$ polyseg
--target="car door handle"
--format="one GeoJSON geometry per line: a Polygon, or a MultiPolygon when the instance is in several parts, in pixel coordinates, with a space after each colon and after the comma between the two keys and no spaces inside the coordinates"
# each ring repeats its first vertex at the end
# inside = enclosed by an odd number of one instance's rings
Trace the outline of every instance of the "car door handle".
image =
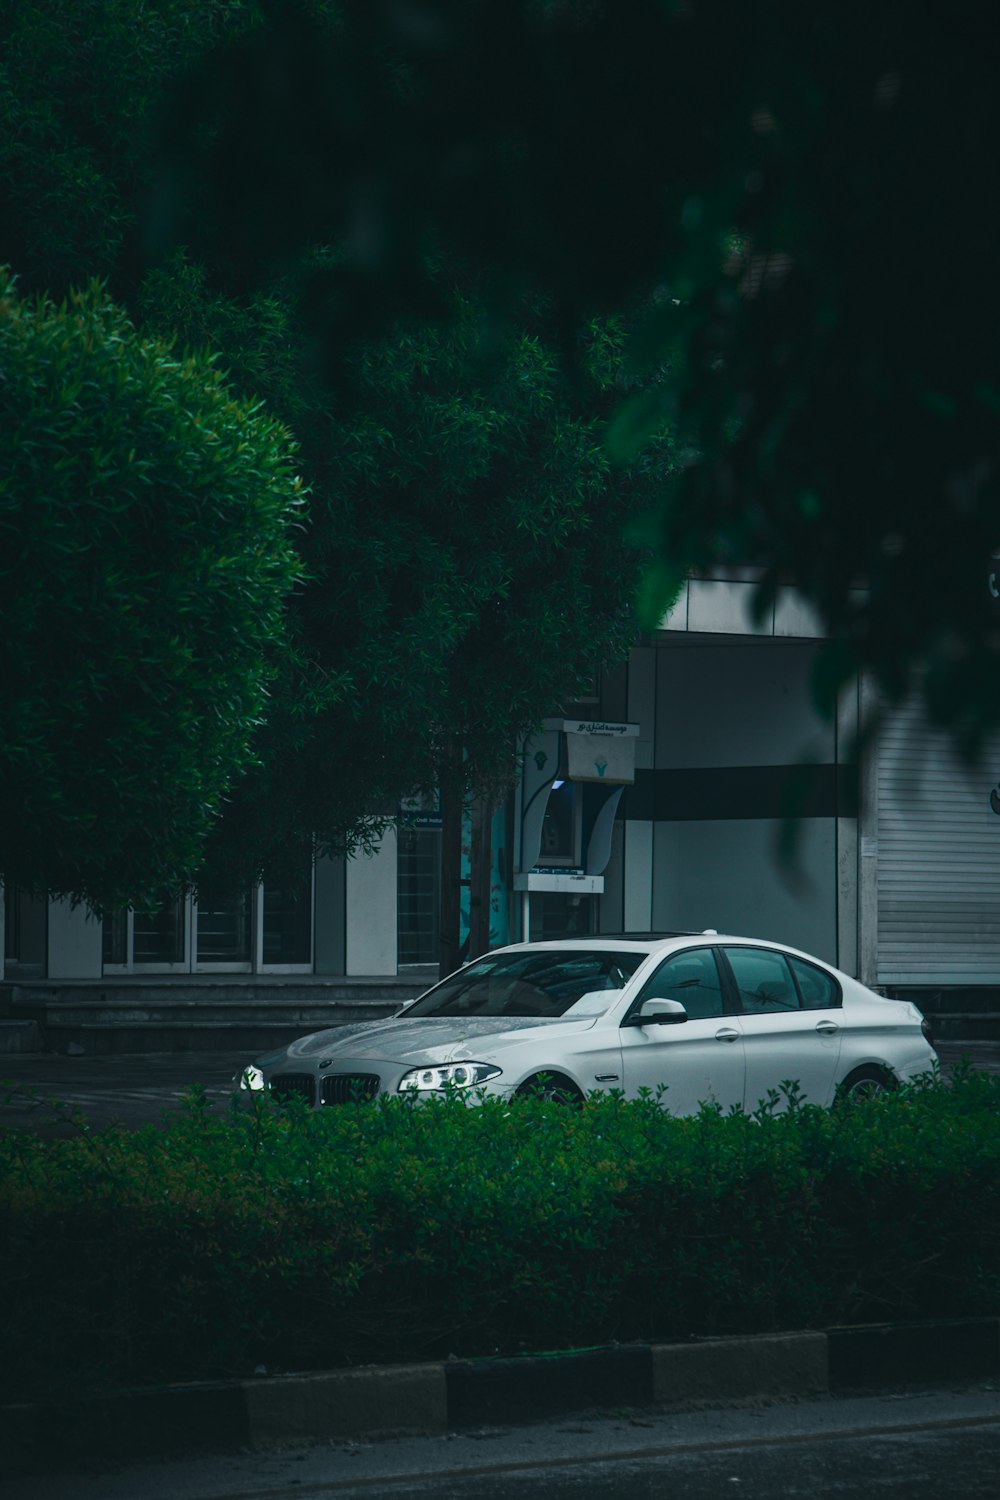
{"type": "Polygon", "coordinates": [[[831,1036],[836,1035],[839,1030],[839,1026],[834,1022],[827,1020],[823,1020],[816,1024],[815,1030],[820,1034],[826,1036],[831,1036]]]}
{"type": "Polygon", "coordinates": [[[731,1028],[722,1028],[715,1033],[716,1040],[733,1043],[738,1040],[740,1035],[738,1030],[731,1028]]]}

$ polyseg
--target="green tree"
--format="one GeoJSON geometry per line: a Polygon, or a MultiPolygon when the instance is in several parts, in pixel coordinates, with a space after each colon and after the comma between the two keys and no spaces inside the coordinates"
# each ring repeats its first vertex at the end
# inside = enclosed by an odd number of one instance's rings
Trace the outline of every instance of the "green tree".
{"type": "Polygon", "coordinates": [[[252,755],[251,741],[266,704],[269,661],[283,638],[284,601],[299,568],[290,541],[290,523],[301,513],[301,487],[288,434],[274,419],[237,400],[208,357],[176,358],[165,344],[140,336],[96,284],[60,304],[19,297],[8,274],[0,276],[0,449],[4,461],[0,493],[0,871],[28,888],[101,902],[159,895],[166,885],[193,874],[219,802],[252,755]]]}
{"type": "MultiPolygon", "coordinates": [[[[574,377],[569,379],[558,355],[566,340],[542,299],[522,298],[504,323],[491,325],[489,296],[467,276],[464,295],[430,252],[422,318],[373,321],[362,284],[351,277],[345,225],[313,215],[306,177],[278,168],[289,195],[275,223],[247,241],[228,223],[229,248],[199,233],[202,260],[180,251],[151,264],[142,255],[183,203],[212,217],[183,156],[186,98],[202,64],[211,72],[228,55],[219,42],[248,49],[263,66],[273,38],[255,4],[166,5],[153,18],[137,3],[7,6],[0,187],[9,209],[0,245],[25,265],[35,284],[63,289],[87,266],[100,270],[143,327],[182,349],[218,350],[220,367],[246,400],[262,400],[295,434],[313,499],[300,539],[306,579],[288,614],[288,641],[255,744],[259,762],[228,795],[225,816],[210,840],[211,866],[235,884],[264,869],[291,872],[315,839],[322,850],[348,847],[394,814],[401,795],[440,783],[456,797],[510,775],[515,738],[630,642],[635,626],[630,606],[640,554],[620,545],[624,521],[649,505],[662,452],[657,448],[628,470],[613,471],[601,446],[601,424],[629,386],[621,321],[586,321],[573,333],[574,377]],[[351,318],[337,327],[337,371],[350,373],[331,389],[324,326],[315,321],[346,274],[351,318]],[[154,171],[147,148],[156,119],[171,160],[154,171]],[[312,237],[298,258],[273,247],[306,224],[312,237]],[[183,109],[171,111],[160,98],[162,80],[173,78],[183,109]]],[[[274,11],[295,45],[307,38],[324,68],[331,56],[361,58],[372,38],[363,13],[344,28],[333,5],[274,11]]],[[[254,137],[232,170],[268,175],[264,142],[254,137]]],[[[299,101],[307,113],[323,103],[307,93],[299,101]]],[[[240,107],[225,89],[223,107],[240,107]]]]}
{"type": "MultiPolygon", "coordinates": [[[[313,838],[320,850],[340,850],[393,815],[402,796],[438,787],[459,798],[510,784],[516,737],[578,690],[600,666],[625,654],[637,630],[633,601],[643,553],[621,541],[626,524],[649,508],[668,458],[665,444],[654,444],[629,468],[614,468],[602,448],[603,424],[626,388],[625,333],[620,322],[594,322],[580,335],[577,381],[567,380],[545,308],[521,309],[518,329],[506,329],[484,350],[482,306],[473,295],[455,292],[439,322],[404,325],[354,348],[350,366],[355,399],[331,411],[329,390],[283,372],[278,352],[264,377],[241,362],[241,375],[295,426],[312,492],[309,523],[300,540],[308,581],[296,600],[293,622],[298,653],[273,689],[270,712],[258,738],[259,763],[234,791],[213,844],[211,863],[239,880],[299,862],[313,838]]],[[[193,338],[237,353],[241,313],[236,302],[206,292],[200,271],[177,264],[147,283],[149,315],[193,338]]]]}
{"type": "Polygon", "coordinates": [[[658,304],[636,348],[652,369],[668,371],[657,395],[627,404],[613,433],[612,452],[629,455],[668,416],[684,457],[649,526],[660,559],[648,593],[657,606],[688,561],[733,560],[762,567],[761,605],[791,576],[818,608],[829,636],[815,684],[828,709],[839,687],[858,667],[872,670],[889,697],[899,697],[920,667],[929,709],[971,753],[1000,721],[1000,631],[989,555],[1000,549],[1000,375],[997,364],[1000,289],[993,262],[1000,224],[993,152],[1000,116],[988,9],[971,0],[942,9],[889,3],[851,11],[833,0],[663,3],[426,0],[417,26],[408,7],[345,3],[350,33],[331,38],[308,7],[277,6],[261,30],[243,35],[192,73],[164,141],[160,228],[196,243],[210,263],[236,244],[244,275],[267,261],[288,265],[322,226],[344,252],[329,275],[308,283],[337,359],[343,332],[434,300],[423,262],[429,240],[483,268],[498,307],[530,288],[551,294],[567,329],[644,291],[658,304]],[[233,170],[237,161],[294,165],[294,172],[233,170]],[[287,213],[293,183],[303,211],[287,213]]]}
{"type": "Polygon", "coordinates": [[[154,7],[129,0],[0,0],[0,260],[17,268],[22,285],[59,297],[91,276],[107,281],[114,297],[128,305],[144,271],[142,218],[157,207],[149,155],[152,125],[166,80],[200,64],[213,47],[234,42],[261,19],[262,6],[237,0],[158,0],[154,7]]]}

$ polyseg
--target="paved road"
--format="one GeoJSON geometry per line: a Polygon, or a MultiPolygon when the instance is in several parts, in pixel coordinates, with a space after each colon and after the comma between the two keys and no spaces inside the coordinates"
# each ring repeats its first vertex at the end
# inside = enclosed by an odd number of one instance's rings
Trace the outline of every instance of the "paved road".
{"type": "MultiPolygon", "coordinates": [[[[76,1130],[71,1117],[79,1111],[93,1128],[119,1122],[128,1127],[159,1122],[163,1116],[179,1109],[184,1091],[193,1084],[201,1084],[214,1107],[225,1108],[230,1098],[234,1073],[250,1059],[228,1053],[192,1053],[95,1057],[44,1055],[0,1057],[0,1128],[30,1129],[46,1137],[68,1136],[76,1130]]],[[[946,1075],[964,1054],[978,1068],[1000,1073],[1000,1043],[942,1044],[939,1050],[946,1075]]]]}
{"type": "Polygon", "coordinates": [[[72,1116],[80,1112],[93,1128],[119,1122],[129,1127],[159,1122],[164,1115],[178,1111],[185,1091],[193,1084],[203,1085],[213,1106],[225,1107],[231,1094],[233,1074],[248,1060],[229,1053],[192,1053],[95,1057],[48,1055],[0,1057],[0,1127],[29,1129],[47,1137],[68,1136],[76,1130],[72,1116]]]}
{"type": "Polygon", "coordinates": [[[1000,1392],[984,1384],[975,1388],[669,1413],[628,1411],[594,1414],[537,1425],[376,1442],[274,1445],[256,1450],[171,1460],[14,1480],[7,1500],[280,1500],[360,1500],[364,1497],[432,1497],[436,1500],[507,1500],[513,1494],[533,1500],[654,1500],[768,1500],[800,1496],[815,1500],[866,1500],[870,1495],[921,1500],[994,1500],[1000,1489],[1000,1392]]]}

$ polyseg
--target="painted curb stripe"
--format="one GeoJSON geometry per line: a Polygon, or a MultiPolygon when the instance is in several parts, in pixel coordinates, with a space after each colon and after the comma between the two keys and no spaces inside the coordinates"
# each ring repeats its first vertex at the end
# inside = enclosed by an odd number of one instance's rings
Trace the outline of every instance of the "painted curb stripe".
{"type": "Polygon", "coordinates": [[[479,1425],[528,1421],[596,1407],[700,1404],[707,1401],[774,1395],[813,1395],[953,1379],[974,1380],[1000,1375],[1000,1319],[991,1317],[886,1325],[862,1325],[810,1332],[696,1340],[666,1345],[636,1344],[542,1356],[357,1368],[223,1383],[206,1382],[130,1391],[69,1403],[28,1403],[0,1408],[0,1440],[7,1470],[23,1472],[86,1456],[139,1457],[156,1453],[300,1438],[333,1438],[403,1432],[432,1432],[479,1425]]]}

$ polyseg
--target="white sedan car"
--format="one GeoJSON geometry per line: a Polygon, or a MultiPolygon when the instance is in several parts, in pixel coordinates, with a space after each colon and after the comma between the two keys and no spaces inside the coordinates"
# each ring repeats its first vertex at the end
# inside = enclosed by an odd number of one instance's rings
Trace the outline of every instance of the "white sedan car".
{"type": "Polygon", "coordinates": [[[882,998],[849,976],[786,945],[711,933],[580,938],[506,946],[474,961],[407,1005],[395,1018],[334,1027],[305,1036],[243,1070],[242,1087],[302,1098],[316,1107],[389,1095],[433,1096],[453,1089],[507,1098],[536,1091],[572,1103],[595,1091],[620,1091],[629,1098],[649,1089],[672,1114],[694,1114],[703,1102],[750,1111],[787,1080],[797,1082],[803,1100],[827,1106],[840,1094],[854,1097],[880,1093],[933,1070],[937,1060],[923,1016],[913,1004],[882,998]]]}

